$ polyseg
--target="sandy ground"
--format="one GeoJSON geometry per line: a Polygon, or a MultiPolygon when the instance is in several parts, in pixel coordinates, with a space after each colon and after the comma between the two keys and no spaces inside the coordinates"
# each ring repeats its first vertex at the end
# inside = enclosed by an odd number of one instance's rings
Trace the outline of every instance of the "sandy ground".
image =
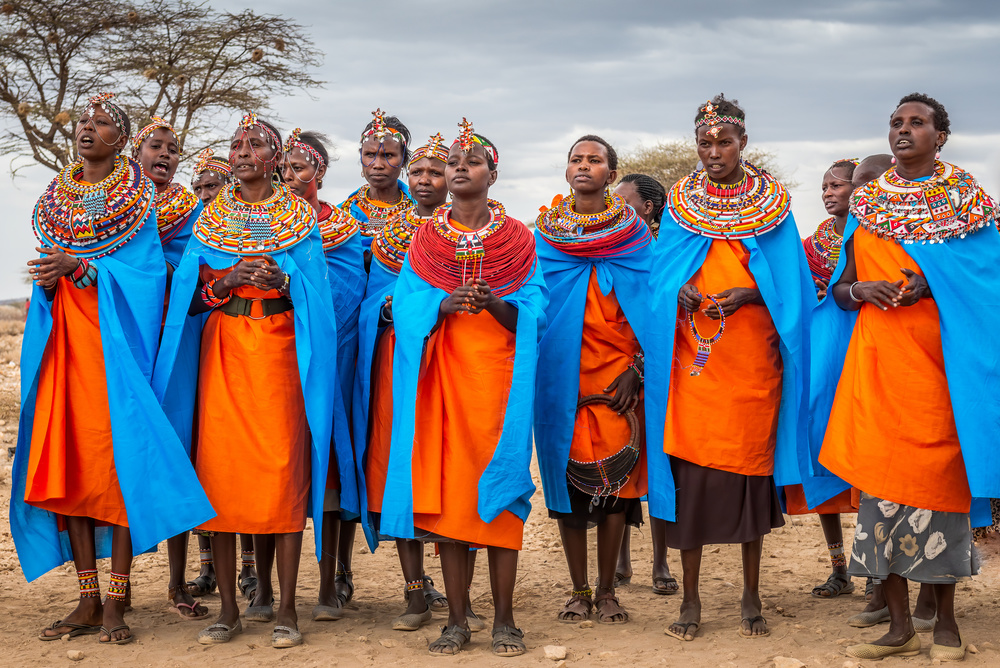
{"type": "MultiPolygon", "coordinates": [[[[78,594],[71,563],[27,584],[19,567],[8,524],[11,464],[6,450],[16,441],[19,323],[0,322],[0,494],[3,506],[0,524],[0,665],[55,666],[71,664],[67,651],[82,650],[80,665],[97,666],[112,664],[187,666],[214,662],[218,665],[412,666],[454,664],[482,666],[558,666],[560,662],[545,658],[545,645],[563,646],[567,651],[566,666],[772,666],[780,656],[795,659],[809,666],[860,666],[844,654],[844,646],[876,638],[887,628],[853,629],[845,621],[864,606],[861,580],[854,594],[829,601],[810,597],[811,588],[826,579],[829,561],[816,517],[794,517],[765,539],[761,592],[772,635],[761,639],[742,639],[737,633],[741,587],[738,545],[707,547],[702,573],[703,627],[695,642],[683,643],[663,634],[663,628],[676,618],[680,596],[657,596],[650,591],[651,549],[648,527],[633,536],[633,584],[618,590],[623,604],[633,616],[630,623],[618,626],[559,624],[555,617],[570,587],[555,522],[547,519],[540,490],[533,499],[534,510],[526,526],[515,597],[516,622],[526,631],[527,655],[505,660],[491,655],[488,633],[477,633],[465,652],[454,658],[430,658],[425,649],[446,618],[440,614],[419,632],[405,633],[391,630],[391,620],[403,611],[403,583],[394,547],[386,543],[373,555],[359,545],[353,568],[357,591],[344,619],[336,622],[311,622],[310,614],[318,588],[318,569],[311,549],[304,554],[300,574],[298,612],[305,645],[286,651],[269,647],[271,625],[245,622],[244,633],[226,646],[199,646],[195,638],[205,621],[184,621],[169,609],[167,601],[167,560],[164,552],[137,557],[133,566],[134,610],[127,618],[138,640],[121,647],[99,647],[95,635],[44,643],[35,638],[42,626],[72,611],[78,594]]],[[[967,665],[1000,666],[1000,538],[980,543],[984,566],[981,576],[958,587],[956,605],[964,638],[977,648],[966,660],[967,665]]],[[[473,587],[474,607],[485,620],[492,617],[485,558],[481,558],[473,587]]],[[[887,659],[890,664],[914,666],[929,665],[930,636],[924,634],[925,647],[919,657],[887,659]]],[[[440,562],[428,552],[425,569],[440,583],[440,562]]],[[[214,615],[220,607],[215,595],[203,599],[214,615]]],[[[106,589],[109,563],[100,563],[102,589],[106,589]]],[[[844,518],[846,542],[850,542],[854,518],[844,518]]],[[[189,559],[191,576],[198,558],[194,540],[189,559]]],[[[668,559],[675,576],[681,573],[676,553],[668,559]]]]}

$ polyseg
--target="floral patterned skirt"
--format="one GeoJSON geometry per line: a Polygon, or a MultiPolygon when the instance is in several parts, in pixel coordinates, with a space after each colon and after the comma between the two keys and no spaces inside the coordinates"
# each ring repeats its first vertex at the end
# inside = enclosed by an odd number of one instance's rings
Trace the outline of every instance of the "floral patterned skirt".
{"type": "Polygon", "coordinates": [[[974,550],[969,515],[965,513],[938,512],[894,503],[862,492],[848,575],[884,579],[891,573],[916,582],[936,584],[950,584],[979,573],[978,556],[974,550]]]}

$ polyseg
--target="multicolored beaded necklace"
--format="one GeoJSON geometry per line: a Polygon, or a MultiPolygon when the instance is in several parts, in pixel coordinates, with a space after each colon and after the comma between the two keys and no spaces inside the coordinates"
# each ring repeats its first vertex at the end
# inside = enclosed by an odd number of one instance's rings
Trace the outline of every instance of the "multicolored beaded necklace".
{"type": "Polygon", "coordinates": [[[691,232],[714,239],[740,239],[754,237],[772,230],[785,220],[790,210],[790,197],[786,189],[765,171],[747,162],[742,162],[744,177],[738,184],[727,185],[712,182],[704,169],[697,170],[674,185],[668,192],[666,206],[679,225],[691,232]]]}
{"type": "Polygon", "coordinates": [[[434,219],[433,215],[425,218],[416,215],[416,206],[412,206],[385,225],[380,234],[373,239],[372,250],[374,257],[393,273],[398,275],[401,270],[404,259],[416,230],[425,223],[434,219]]]}
{"type": "Polygon", "coordinates": [[[574,211],[575,200],[572,195],[568,197],[556,196],[551,208],[544,209],[536,220],[536,227],[545,240],[560,251],[571,255],[583,257],[598,257],[627,254],[645,246],[651,241],[651,234],[645,224],[619,194],[609,193],[605,199],[607,207],[605,211],[595,214],[580,214],[574,211]]]}
{"type": "Polygon", "coordinates": [[[349,214],[336,207],[321,201],[318,222],[322,236],[324,252],[328,252],[343,244],[359,231],[358,222],[349,214]]]}
{"type": "Polygon", "coordinates": [[[141,227],[154,204],[155,188],[136,161],[118,155],[112,172],[107,178],[95,184],[84,184],[78,181],[83,169],[82,161],[75,162],[62,169],[37,202],[33,216],[33,231],[43,246],[59,248],[68,254],[83,259],[94,259],[110,254],[133,237],[141,227]]]}
{"type": "Polygon", "coordinates": [[[226,252],[239,255],[252,255],[277,252],[286,250],[307,238],[317,223],[315,212],[306,201],[294,195],[285,184],[272,184],[273,194],[261,202],[249,203],[239,198],[240,184],[236,183],[224,187],[217,197],[211,202],[196,222],[193,231],[195,236],[208,246],[226,252]]]}
{"type": "Polygon", "coordinates": [[[432,285],[450,293],[473,278],[483,278],[497,296],[503,297],[516,291],[533,275],[535,264],[534,237],[520,221],[507,217],[503,207],[497,201],[489,200],[490,222],[482,229],[471,231],[457,228],[450,220],[451,203],[437,208],[433,223],[420,226],[414,233],[408,253],[409,262],[419,277],[432,285]]]}
{"type": "Polygon", "coordinates": [[[712,346],[721,339],[725,326],[725,315],[722,308],[714,297],[706,294],[705,298],[712,302],[719,314],[719,327],[716,333],[711,337],[705,337],[700,333],[694,320],[694,311],[687,311],[687,321],[693,337],[698,345],[696,356],[694,362],[689,368],[689,375],[693,377],[701,375],[710,354],[712,346]]]}
{"type": "Polygon", "coordinates": [[[997,206],[993,199],[983,191],[971,174],[949,163],[935,161],[935,175],[924,181],[911,181],[898,176],[895,166],[877,179],[852,193],[851,212],[865,229],[880,238],[904,244],[919,243],[942,243],[955,237],[962,238],[994,223],[998,215],[997,206]]]}
{"type": "Polygon", "coordinates": [[[836,220],[833,216],[821,223],[815,232],[806,241],[805,248],[808,265],[813,276],[825,280],[829,280],[839,260],[843,238],[836,230],[836,220]]]}
{"type": "Polygon", "coordinates": [[[199,201],[195,195],[179,184],[168,184],[167,189],[155,196],[155,205],[157,213],[157,225],[162,245],[166,244],[175,238],[187,222],[199,201]]]}
{"type": "Polygon", "coordinates": [[[400,192],[400,198],[396,203],[392,204],[369,198],[370,186],[364,186],[351,196],[342,204],[341,208],[349,213],[352,204],[356,204],[366,216],[367,220],[359,221],[361,234],[368,237],[375,237],[389,221],[404,211],[412,205],[412,201],[407,198],[404,193],[400,192]]]}

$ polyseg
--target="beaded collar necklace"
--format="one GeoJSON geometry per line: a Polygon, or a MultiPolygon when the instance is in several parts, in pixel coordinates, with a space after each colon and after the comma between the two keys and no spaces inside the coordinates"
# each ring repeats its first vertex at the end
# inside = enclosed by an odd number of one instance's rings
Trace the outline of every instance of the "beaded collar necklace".
{"type": "Polygon", "coordinates": [[[714,239],[742,239],[758,236],[774,229],[787,218],[790,208],[790,197],[786,189],[765,171],[747,162],[743,162],[744,179],[731,186],[712,182],[703,168],[685,177],[671,188],[667,195],[666,206],[678,224],[688,231],[714,239]]]}
{"type": "Polygon", "coordinates": [[[607,210],[596,214],[579,214],[573,211],[573,196],[563,198],[557,195],[552,207],[542,212],[536,220],[536,227],[544,239],[555,248],[567,254],[582,257],[608,257],[625,255],[648,245],[652,237],[646,225],[620,195],[612,193],[606,197],[607,210]],[[569,217],[565,212],[573,212],[569,217]]]}
{"type": "Polygon", "coordinates": [[[357,221],[351,216],[340,209],[325,202],[320,202],[321,207],[318,217],[318,222],[323,240],[323,250],[328,252],[338,247],[351,238],[359,229],[357,221]]]}
{"type": "Polygon", "coordinates": [[[836,221],[835,217],[830,217],[821,223],[815,232],[807,239],[806,254],[810,269],[813,274],[825,279],[829,279],[839,260],[843,240],[842,235],[837,233],[835,225],[836,221]]]}
{"type": "Polygon", "coordinates": [[[416,215],[416,206],[412,206],[384,226],[381,232],[373,239],[372,250],[374,257],[393,273],[398,274],[401,270],[404,259],[416,230],[425,223],[435,219],[434,215],[425,218],[416,215]]]}
{"type": "Polygon", "coordinates": [[[84,259],[94,259],[110,254],[133,237],[141,227],[153,205],[155,193],[155,186],[143,173],[141,166],[136,161],[118,155],[112,172],[107,178],[95,184],[83,184],[78,179],[83,169],[82,161],[75,162],[62,169],[37,202],[33,216],[33,231],[43,246],[59,248],[68,254],[84,259]]]}
{"type": "Polygon", "coordinates": [[[283,184],[272,184],[273,194],[261,202],[247,203],[239,197],[240,187],[239,182],[225,186],[219,194],[207,207],[194,226],[194,235],[201,241],[212,248],[238,255],[253,255],[283,251],[288,249],[307,238],[317,223],[315,212],[306,201],[296,196],[283,184]]]}
{"type": "Polygon", "coordinates": [[[154,203],[157,211],[157,225],[161,243],[165,244],[172,240],[183,228],[199,201],[197,197],[181,185],[170,183],[164,192],[156,194],[154,203]]]}
{"type": "Polygon", "coordinates": [[[344,210],[349,212],[351,204],[356,204],[364,214],[367,219],[359,221],[362,236],[375,237],[389,221],[410,207],[412,203],[401,190],[399,200],[392,204],[369,198],[370,186],[365,185],[349,197],[342,206],[344,210]]]}
{"type": "Polygon", "coordinates": [[[852,195],[851,212],[865,229],[880,238],[904,244],[919,243],[942,243],[956,237],[962,238],[994,223],[998,215],[997,206],[993,199],[983,191],[971,174],[949,163],[935,161],[935,174],[925,181],[911,181],[898,176],[895,166],[877,179],[859,189],[852,195]]]}

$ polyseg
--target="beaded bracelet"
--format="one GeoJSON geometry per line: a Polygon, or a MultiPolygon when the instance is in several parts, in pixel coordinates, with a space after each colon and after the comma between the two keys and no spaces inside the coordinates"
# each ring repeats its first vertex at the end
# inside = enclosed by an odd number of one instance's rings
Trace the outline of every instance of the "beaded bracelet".
{"type": "Polygon", "coordinates": [[[856,281],[850,286],[849,291],[849,295],[852,300],[857,303],[861,303],[865,300],[855,297],[854,292],[853,294],[854,287],[860,283],[860,281],[856,281]]]}
{"type": "Polygon", "coordinates": [[[638,378],[640,383],[644,383],[644,377],[643,373],[634,362],[629,364],[628,368],[634,371],[638,378]]]}
{"type": "Polygon", "coordinates": [[[204,303],[213,309],[227,303],[232,298],[232,293],[221,299],[217,297],[214,292],[214,285],[218,279],[212,279],[204,284],[201,291],[201,296],[204,303]]]}
{"type": "Polygon", "coordinates": [[[82,289],[86,288],[95,283],[97,276],[97,271],[96,267],[91,266],[87,260],[79,259],[77,267],[70,275],[71,280],[76,288],[82,289]]]}

